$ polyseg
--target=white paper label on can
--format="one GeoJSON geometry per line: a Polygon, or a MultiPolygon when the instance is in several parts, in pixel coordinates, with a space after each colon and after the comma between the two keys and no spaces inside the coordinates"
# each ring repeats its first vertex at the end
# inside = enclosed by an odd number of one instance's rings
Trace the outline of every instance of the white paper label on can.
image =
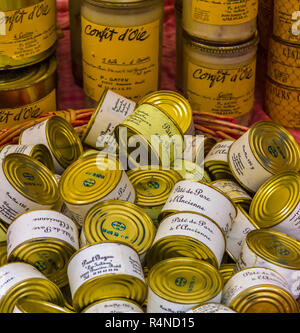
{"type": "Polygon", "coordinates": [[[219,189],[223,192],[227,194],[232,200],[240,199],[242,198],[248,200],[252,200],[252,198],[246,191],[233,181],[229,180],[218,180],[216,181],[211,183],[211,185],[212,185],[219,189]]]}
{"type": "Polygon", "coordinates": [[[10,226],[7,233],[7,252],[8,256],[21,244],[32,239],[39,238],[48,238],[61,241],[66,243],[73,247],[75,250],[79,250],[79,241],[78,230],[74,222],[67,217],[55,211],[45,210],[35,211],[29,212],[18,217],[10,226]]]}
{"type": "MultiPolygon", "coordinates": [[[[258,256],[251,251],[248,246],[245,237],[242,243],[242,248],[237,262],[234,271],[235,273],[245,268],[253,267],[255,266],[260,267],[264,267],[272,269],[283,276],[287,280],[291,294],[297,299],[300,295],[300,270],[291,269],[277,265],[267,261],[259,256],[258,256]]],[[[285,248],[281,252],[282,256],[284,254],[285,248]]],[[[287,256],[290,252],[286,249],[287,256]]]]}
{"type": "Polygon", "coordinates": [[[251,191],[256,192],[262,184],[268,180],[273,175],[264,168],[257,160],[253,153],[249,144],[249,131],[244,134],[236,141],[231,145],[228,155],[229,164],[233,172],[234,176],[238,179],[241,184],[251,191]]]}
{"type": "Polygon", "coordinates": [[[53,208],[48,205],[44,206],[34,202],[21,195],[21,194],[14,189],[7,179],[4,173],[2,168],[0,166],[0,180],[1,184],[0,199],[0,219],[9,224],[15,220],[17,216],[21,215],[25,212],[32,210],[43,209],[48,209],[53,208]]]}
{"type": "Polygon", "coordinates": [[[138,254],[131,248],[125,245],[118,243],[101,243],[89,246],[78,253],[72,258],[68,266],[68,275],[72,297],[73,297],[79,287],[91,279],[99,276],[110,274],[123,274],[132,276],[145,282],[142,268],[138,254]]]}
{"type": "Polygon", "coordinates": [[[251,231],[257,229],[249,220],[242,211],[238,208],[237,207],[238,213],[236,218],[233,222],[231,228],[227,234],[226,237],[227,242],[226,243],[226,247],[228,251],[231,255],[235,261],[237,261],[241,251],[242,245],[242,243],[247,234],[251,231]]]}
{"type": "Polygon", "coordinates": [[[100,108],[88,133],[84,141],[87,144],[95,148],[104,148],[106,144],[110,144],[104,139],[106,135],[107,136],[113,136],[115,127],[123,121],[129,115],[135,110],[136,103],[110,90],[108,90],[100,108]]]}
{"type": "Polygon", "coordinates": [[[29,279],[36,278],[48,280],[41,272],[39,272],[36,268],[29,264],[23,263],[11,263],[0,267],[0,300],[6,293],[10,288],[22,281],[29,279]]]}
{"type": "Polygon", "coordinates": [[[212,304],[208,303],[200,306],[192,310],[187,311],[187,313],[237,313],[230,308],[222,304],[212,304]]]}
{"type": "Polygon", "coordinates": [[[0,161],[4,161],[2,160],[8,155],[14,153],[24,154],[25,155],[30,156],[31,153],[33,148],[34,148],[34,145],[7,145],[3,147],[3,148],[0,152],[0,161]]]}
{"type": "Polygon", "coordinates": [[[193,238],[201,242],[207,246],[215,255],[219,265],[220,265],[225,251],[225,239],[223,234],[220,228],[210,220],[200,215],[189,213],[177,213],[179,214],[172,215],[164,219],[160,224],[157,231],[156,236],[152,244],[154,244],[161,239],[171,236],[185,236],[193,238]]]}
{"type": "MultiPolygon", "coordinates": [[[[172,302],[164,299],[154,293],[150,287],[148,287],[147,311],[147,313],[184,313],[199,304],[200,303],[192,304],[181,304],[172,302]]],[[[221,291],[218,295],[213,298],[209,300],[206,301],[208,302],[214,302],[219,303],[221,300],[221,291]]]]}
{"type": "Polygon", "coordinates": [[[207,155],[204,160],[204,164],[205,163],[212,161],[218,161],[226,163],[228,163],[228,152],[230,147],[233,143],[235,141],[230,140],[227,140],[223,141],[214,145],[207,155]]]}
{"type": "Polygon", "coordinates": [[[233,203],[224,195],[218,190],[199,182],[184,180],[185,181],[180,181],[175,184],[174,188],[162,210],[162,212],[173,211],[188,211],[197,212],[206,215],[218,224],[224,232],[226,234],[229,230],[233,221],[236,216],[236,209],[233,203]]]}
{"type": "Polygon", "coordinates": [[[127,174],[123,169],[121,178],[118,184],[109,194],[97,201],[90,204],[84,205],[75,205],[65,202],[65,204],[75,220],[81,226],[83,226],[85,217],[88,211],[98,203],[103,201],[110,200],[121,200],[133,203],[135,202],[135,190],[133,186],[129,180],[127,174]]]}
{"type": "Polygon", "coordinates": [[[83,311],[83,313],[144,313],[141,308],[133,303],[127,301],[119,300],[109,300],[107,301],[103,301],[89,307],[87,310],[83,311]]]}
{"type": "Polygon", "coordinates": [[[265,285],[276,286],[289,292],[290,293],[289,285],[285,278],[277,272],[273,270],[262,267],[256,267],[252,268],[249,268],[239,272],[230,278],[225,285],[223,289],[222,298],[221,303],[227,306],[230,306],[232,301],[242,292],[248,288],[257,287],[261,285],[265,285]]]}

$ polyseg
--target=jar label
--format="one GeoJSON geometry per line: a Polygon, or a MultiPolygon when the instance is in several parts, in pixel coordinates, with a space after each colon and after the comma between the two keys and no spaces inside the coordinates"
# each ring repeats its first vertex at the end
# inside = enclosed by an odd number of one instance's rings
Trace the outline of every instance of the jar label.
{"type": "Polygon", "coordinates": [[[148,24],[138,26],[126,27],[114,27],[99,25],[92,22],[82,16],[82,39],[83,61],[84,88],[85,94],[93,100],[98,101],[106,88],[107,88],[135,102],[139,100],[147,94],[158,89],[159,82],[160,32],[161,21],[157,20],[148,24]]]}
{"type": "Polygon", "coordinates": [[[197,22],[210,24],[215,25],[235,25],[245,23],[255,19],[258,13],[258,0],[216,0],[218,1],[210,0],[193,0],[192,5],[192,19],[197,22]]]}
{"type": "Polygon", "coordinates": [[[274,2],[274,22],[273,31],[274,35],[285,41],[292,42],[290,43],[300,44],[300,8],[298,0],[288,0],[290,1],[283,0],[279,0],[274,2]]]}
{"type": "Polygon", "coordinates": [[[187,82],[187,92],[188,98],[193,108],[205,112],[213,113],[234,118],[239,117],[251,112],[254,104],[256,61],[255,56],[249,64],[242,65],[238,67],[230,68],[210,68],[203,65],[198,65],[191,62],[188,63],[187,82]]]}
{"type": "Polygon", "coordinates": [[[7,109],[0,109],[0,129],[12,128],[13,127],[33,119],[39,118],[40,114],[56,110],[57,105],[56,104],[56,89],[53,89],[48,95],[41,99],[33,103],[19,107],[15,108],[7,109]]]}
{"type": "Polygon", "coordinates": [[[271,118],[274,121],[287,127],[292,128],[300,128],[300,115],[299,111],[300,99],[300,91],[295,89],[290,89],[274,83],[267,79],[266,84],[266,88],[265,109],[267,113],[271,118]]]}
{"type": "Polygon", "coordinates": [[[54,45],[57,39],[56,24],[56,0],[44,0],[32,6],[27,7],[5,12],[0,17],[0,59],[3,57],[9,57],[16,60],[20,60],[35,56],[44,52],[54,45]]]}

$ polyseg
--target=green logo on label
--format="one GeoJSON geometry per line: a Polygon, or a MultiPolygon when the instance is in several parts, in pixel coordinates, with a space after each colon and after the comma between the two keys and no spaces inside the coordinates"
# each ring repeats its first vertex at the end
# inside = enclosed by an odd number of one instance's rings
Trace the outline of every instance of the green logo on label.
{"type": "Polygon", "coordinates": [[[175,285],[179,287],[183,287],[187,284],[187,280],[185,278],[181,277],[177,278],[175,281],[175,285]]]}

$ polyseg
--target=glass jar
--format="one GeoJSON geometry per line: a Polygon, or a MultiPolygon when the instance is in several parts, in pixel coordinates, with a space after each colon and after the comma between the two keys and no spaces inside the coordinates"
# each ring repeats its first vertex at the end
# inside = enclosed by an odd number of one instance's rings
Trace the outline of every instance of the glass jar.
{"type": "Polygon", "coordinates": [[[182,86],[182,71],[183,73],[182,66],[183,55],[182,44],[182,35],[183,31],[182,24],[182,11],[183,3],[182,5],[183,0],[175,0],[174,5],[175,10],[176,26],[176,87],[177,89],[182,91],[183,87],[182,86]]]}
{"type": "Polygon", "coordinates": [[[183,29],[189,34],[198,38],[213,42],[226,43],[235,43],[244,41],[251,38],[256,33],[257,27],[256,19],[258,12],[258,0],[226,0],[221,2],[212,0],[185,0],[183,3],[183,29]]]}
{"type": "Polygon", "coordinates": [[[83,82],[82,65],[82,61],[81,38],[81,0],[69,0],[69,8],[70,30],[71,56],[72,60],[72,71],[75,82],[82,87],[83,82]]]}
{"type": "Polygon", "coordinates": [[[248,126],[251,120],[255,96],[255,83],[256,59],[258,40],[258,35],[246,43],[228,46],[222,46],[205,43],[184,33],[183,51],[184,55],[184,93],[188,99],[193,109],[198,111],[212,113],[232,118],[234,118],[237,124],[248,126]]]}
{"type": "Polygon", "coordinates": [[[160,86],[160,75],[164,4],[164,0],[129,0],[125,1],[109,0],[83,0],[81,11],[82,19],[82,45],[83,67],[83,79],[86,107],[95,107],[105,88],[109,89],[133,101],[137,101],[149,93],[158,90],[160,86]]]}

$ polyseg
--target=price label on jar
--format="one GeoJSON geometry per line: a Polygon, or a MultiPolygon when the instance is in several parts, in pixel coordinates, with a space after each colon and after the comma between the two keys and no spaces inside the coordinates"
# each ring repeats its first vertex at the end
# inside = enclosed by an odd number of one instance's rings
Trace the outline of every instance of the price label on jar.
{"type": "Polygon", "coordinates": [[[147,94],[158,89],[159,81],[159,60],[160,52],[158,40],[160,39],[160,19],[145,25],[128,27],[114,27],[99,25],[91,22],[82,16],[82,38],[83,60],[84,89],[87,96],[98,102],[106,87],[107,88],[133,101],[137,101],[147,94]]]}

